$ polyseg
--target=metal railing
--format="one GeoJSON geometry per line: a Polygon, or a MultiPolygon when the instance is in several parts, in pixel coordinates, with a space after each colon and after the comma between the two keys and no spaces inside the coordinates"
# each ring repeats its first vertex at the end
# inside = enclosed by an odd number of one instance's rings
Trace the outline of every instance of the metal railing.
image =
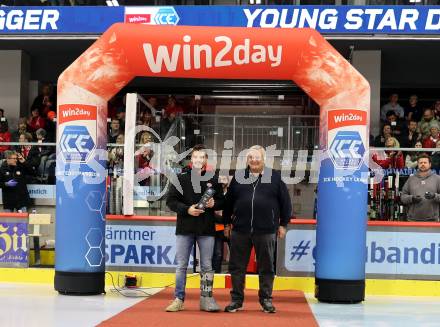
{"type": "MultiPolygon", "coordinates": [[[[206,139],[214,144],[216,136],[219,143],[215,146],[220,150],[221,140],[231,136],[234,141],[240,140],[235,147],[237,152],[251,143],[262,143],[271,141],[270,136],[280,137],[276,135],[271,135],[262,141],[258,138],[263,132],[254,133],[250,130],[249,135],[253,137],[251,141],[241,143],[242,139],[245,139],[246,135],[241,129],[246,130],[247,126],[236,121],[240,120],[244,122],[261,118],[242,116],[222,116],[218,119],[232,122],[229,128],[226,123],[219,124],[216,128],[223,127],[230,129],[230,133],[214,134],[213,129],[209,129],[210,124],[200,126],[200,135],[212,133],[212,137],[206,139]]],[[[151,178],[149,182],[145,183],[134,190],[135,194],[135,213],[147,215],[164,215],[171,214],[165,203],[165,198],[154,201],[145,201],[145,194],[153,194],[165,188],[167,183],[167,178],[158,171],[156,175],[151,178]]],[[[404,168],[383,168],[383,176],[389,176],[397,173],[401,179],[400,186],[402,186],[406,178],[415,171],[416,153],[429,153],[433,155],[433,168],[440,173],[440,148],[375,148],[371,147],[370,152],[385,156],[387,151],[402,151],[405,160],[404,168]],[[406,157],[411,155],[412,167],[407,167],[406,157]]],[[[38,166],[35,170],[35,184],[53,183],[55,179],[54,173],[56,160],[54,143],[19,143],[15,142],[7,143],[1,142],[0,146],[8,145],[12,147],[28,145],[49,147],[53,148],[52,154],[42,157],[38,166]]],[[[121,213],[122,181],[121,176],[110,177],[109,202],[109,213],[121,213]]],[[[299,149],[307,153],[307,165],[297,164],[297,159],[300,151],[295,151],[292,160],[291,170],[292,176],[301,171],[309,171],[318,158],[314,149],[299,149]]],[[[271,121],[253,128],[260,128],[265,131],[270,131],[273,125],[271,121]]],[[[307,206],[314,199],[305,197],[300,199],[303,206],[307,206]]],[[[174,167],[177,172],[183,167],[184,163],[176,163],[174,167]]],[[[297,185],[289,185],[289,193],[294,194],[297,185]]],[[[289,145],[286,139],[279,143],[281,149],[289,145]]],[[[119,144],[109,144],[109,150],[123,146],[119,144]]],[[[289,117],[285,117],[285,126],[289,126],[289,117]]],[[[173,130],[172,135],[180,131],[180,127],[173,130]]],[[[302,186],[308,183],[307,174],[302,186]]],[[[291,124],[289,128],[293,130],[298,127],[291,124]]],[[[281,163],[283,157],[274,158],[281,163]]],[[[236,168],[234,162],[231,167],[232,171],[236,168]]],[[[119,167],[123,170],[123,161],[119,167]]],[[[221,150],[216,153],[221,156],[221,150]]],[[[136,144],[137,149],[142,145],[136,144]]],[[[177,119],[176,124],[181,124],[177,119]]],[[[282,138],[286,138],[285,132],[282,138]]],[[[220,163],[220,157],[216,160],[220,163]]],[[[312,189],[317,185],[311,185],[312,189]]],[[[293,200],[295,204],[299,200],[293,200]]],[[[312,118],[317,121],[317,117],[312,118]]],[[[290,118],[290,123],[294,119],[290,118]]]]}
{"type": "Polygon", "coordinates": [[[315,115],[215,115],[199,114],[201,115],[183,115],[182,117],[186,124],[186,139],[189,146],[193,146],[196,140],[220,154],[224,148],[225,141],[233,141],[233,156],[253,145],[257,144],[264,147],[276,145],[276,149],[283,150],[299,150],[314,149],[318,148],[319,136],[319,116],[315,115]]]}

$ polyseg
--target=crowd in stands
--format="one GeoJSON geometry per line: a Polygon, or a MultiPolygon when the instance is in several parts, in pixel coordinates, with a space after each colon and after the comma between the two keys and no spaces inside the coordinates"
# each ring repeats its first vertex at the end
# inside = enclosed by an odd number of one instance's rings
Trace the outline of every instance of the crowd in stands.
{"type": "MultiPolygon", "coordinates": [[[[146,96],[146,103],[140,102],[136,118],[136,124],[139,128],[146,127],[150,128],[137,134],[136,144],[140,145],[136,148],[135,157],[136,155],[135,167],[138,178],[141,185],[148,185],[149,180],[154,167],[150,162],[154,154],[151,144],[153,142],[158,142],[158,136],[163,140],[167,138],[172,131],[173,125],[178,123],[178,119],[183,120],[185,127],[185,147],[189,148],[201,140],[194,135],[194,129],[199,128],[200,118],[185,114],[192,114],[199,113],[198,104],[194,96],[179,99],[172,95],[160,97],[154,96],[146,96]]],[[[121,175],[123,164],[123,147],[117,145],[124,143],[125,110],[124,99],[120,97],[116,97],[109,101],[108,112],[109,129],[108,130],[108,143],[112,145],[109,151],[109,174],[115,176],[121,175]]]]}
{"type": "MultiPolygon", "coordinates": [[[[4,116],[5,112],[0,108],[0,142],[12,142],[23,143],[23,145],[0,145],[0,160],[6,164],[5,152],[9,150],[21,155],[34,172],[34,176],[39,176],[44,170],[47,159],[54,166],[50,168],[50,181],[54,182],[55,146],[32,145],[27,143],[44,143],[56,141],[56,98],[51,85],[44,85],[40,93],[33,101],[27,117],[21,117],[10,131],[8,121],[4,116]]],[[[136,143],[143,145],[137,148],[135,168],[144,176],[142,184],[148,183],[149,172],[152,168],[150,162],[154,154],[150,143],[158,141],[156,136],[164,139],[177,118],[186,120],[187,126],[186,132],[188,136],[187,147],[191,147],[193,143],[198,141],[193,135],[193,130],[198,121],[192,118],[182,117],[180,115],[195,112],[195,103],[193,99],[185,98],[179,100],[174,96],[164,96],[159,98],[155,96],[149,96],[146,104],[138,108],[136,125],[148,127],[152,130],[138,133],[136,143]]],[[[108,163],[109,175],[122,176],[124,154],[125,106],[123,97],[117,96],[109,101],[108,106],[108,163]]]]}
{"type": "MultiPolygon", "coordinates": [[[[12,156],[22,157],[25,165],[30,168],[33,173],[28,175],[31,177],[29,182],[38,182],[38,177],[42,175],[43,167],[50,156],[55,156],[55,147],[41,145],[50,142],[55,142],[56,122],[56,98],[50,85],[44,85],[40,94],[34,100],[30,108],[29,116],[25,117],[21,117],[11,133],[8,121],[5,117],[4,109],[0,109],[0,142],[10,142],[23,143],[23,145],[0,145],[0,158],[5,166],[7,162],[5,154],[10,150],[14,154],[8,153],[12,156]],[[33,145],[27,143],[38,143],[38,145],[33,145]]],[[[52,169],[54,173],[54,167],[52,169]]]]}
{"type": "MultiPolygon", "coordinates": [[[[417,95],[412,95],[406,105],[400,105],[398,94],[392,94],[388,102],[380,108],[381,126],[381,134],[371,138],[370,144],[375,147],[394,149],[374,154],[372,159],[383,169],[395,168],[399,169],[406,168],[416,169],[417,165],[417,157],[421,152],[400,151],[399,148],[440,148],[440,99],[428,107],[419,106],[417,95]]],[[[151,129],[137,134],[136,143],[141,144],[136,149],[135,170],[142,176],[146,176],[144,180],[148,182],[148,176],[153,168],[150,163],[154,153],[150,143],[158,141],[157,136],[164,140],[177,119],[185,122],[186,149],[204,141],[194,134],[194,130],[200,128],[201,118],[196,115],[181,115],[199,113],[199,104],[194,96],[179,99],[172,95],[160,97],[152,96],[146,97],[147,103],[139,102],[136,126],[144,126],[151,129]]],[[[0,108],[0,142],[14,142],[25,143],[21,145],[0,145],[0,159],[5,159],[3,155],[7,150],[13,150],[21,155],[37,174],[45,160],[54,158],[55,146],[31,145],[26,143],[38,143],[55,142],[56,122],[56,97],[50,85],[45,85],[40,93],[32,103],[28,117],[21,117],[11,133],[4,110],[0,108]]],[[[108,161],[109,175],[122,175],[124,151],[125,109],[124,98],[117,96],[108,102],[108,133],[109,153],[108,161]]],[[[440,152],[434,150],[429,153],[432,157],[432,169],[440,170],[440,152]]]]}
{"type": "MultiPolygon", "coordinates": [[[[395,149],[400,148],[440,148],[440,100],[435,101],[432,105],[425,107],[420,106],[417,95],[411,95],[407,104],[403,107],[399,102],[399,98],[398,94],[392,94],[389,98],[389,102],[382,106],[380,110],[381,124],[381,134],[370,140],[370,144],[375,147],[388,148],[393,148],[393,150],[385,151],[384,154],[377,154],[373,155],[373,160],[381,167],[385,169],[394,168],[398,169],[407,168],[417,168],[417,157],[422,152],[403,152],[395,149]]],[[[440,170],[440,153],[433,151],[428,155],[432,155],[432,169],[440,170]]]]}

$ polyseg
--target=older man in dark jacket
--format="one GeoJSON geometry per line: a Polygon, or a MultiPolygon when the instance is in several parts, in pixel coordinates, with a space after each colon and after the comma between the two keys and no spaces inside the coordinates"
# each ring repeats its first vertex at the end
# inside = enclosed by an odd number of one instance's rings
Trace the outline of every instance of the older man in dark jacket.
{"type": "Polygon", "coordinates": [[[29,166],[21,154],[14,151],[6,151],[5,154],[6,160],[0,168],[0,187],[2,188],[3,200],[3,206],[6,211],[12,212],[15,210],[21,210],[22,212],[26,212],[27,208],[30,204],[30,199],[27,187],[27,179],[29,178],[29,174],[33,173],[32,167],[29,166]]]}
{"type": "Polygon", "coordinates": [[[282,239],[285,235],[287,225],[291,217],[292,206],[286,185],[282,180],[280,173],[265,166],[265,150],[260,146],[253,146],[247,154],[247,169],[243,171],[237,171],[235,176],[231,182],[226,198],[226,202],[223,216],[225,223],[225,235],[231,239],[230,246],[230,252],[229,271],[232,279],[231,302],[225,309],[226,312],[235,312],[242,308],[244,297],[244,285],[246,268],[253,245],[256,252],[259,278],[259,300],[264,312],[275,313],[275,308],[272,303],[272,293],[274,277],[274,259],[276,239],[276,233],[282,239]]]}
{"type": "Polygon", "coordinates": [[[196,240],[200,251],[201,275],[201,287],[200,310],[213,312],[220,310],[212,295],[214,272],[212,265],[212,261],[215,239],[215,210],[223,210],[224,197],[221,185],[217,182],[219,177],[212,172],[207,171],[207,152],[203,146],[198,145],[193,148],[191,156],[191,165],[177,177],[183,192],[179,192],[175,185],[171,185],[168,195],[167,204],[170,209],[177,213],[176,232],[176,278],[175,299],[165,310],[169,312],[176,312],[184,309],[183,305],[185,297],[186,273],[191,251],[196,240]],[[215,194],[207,203],[204,209],[196,208],[205,191],[210,188],[215,189],[215,194]]]}

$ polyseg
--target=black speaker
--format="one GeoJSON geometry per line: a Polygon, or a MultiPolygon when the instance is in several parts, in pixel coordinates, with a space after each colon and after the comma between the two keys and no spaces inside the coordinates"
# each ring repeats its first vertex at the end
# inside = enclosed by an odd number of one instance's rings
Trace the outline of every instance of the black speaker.
{"type": "Polygon", "coordinates": [[[78,272],[67,272],[55,271],[54,285],[56,292],[57,290],[60,294],[69,295],[92,295],[101,294],[105,293],[105,272],[90,273],[78,272]]]}
{"type": "Polygon", "coordinates": [[[365,280],[334,280],[315,278],[315,296],[320,302],[337,303],[358,303],[364,301],[365,297],[365,280]]]}

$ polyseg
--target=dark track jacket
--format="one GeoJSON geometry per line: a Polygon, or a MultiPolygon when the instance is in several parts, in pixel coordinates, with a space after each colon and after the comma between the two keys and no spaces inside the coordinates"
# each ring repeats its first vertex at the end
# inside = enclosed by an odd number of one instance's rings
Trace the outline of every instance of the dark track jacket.
{"type": "Polygon", "coordinates": [[[5,209],[18,209],[24,206],[29,206],[31,202],[27,187],[27,180],[33,172],[32,168],[26,162],[22,163],[18,162],[16,166],[9,165],[5,161],[0,168],[0,188],[2,189],[3,199],[3,205],[5,209]],[[10,180],[13,179],[17,181],[17,185],[13,187],[10,187],[4,184],[10,180]]]}
{"type": "MultiPolygon", "coordinates": [[[[223,217],[225,225],[232,224],[234,231],[244,233],[267,234],[275,233],[280,225],[286,227],[291,217],[292,211],[292,207],[288,191],[286,185],[282,180],[279,172],[266,167],[263,172],[252,184],[240,184],[235,177],[232,180],[227,193],[225,207],[223,211],[223,217]],[[272,174],[268,183],[265,182],[265,174],[272,174]]],[[[247,179],[249,176],[249,170],[247,169],[240,174],[247,179]]]]}
{"type": "Polygon", "coordinates": [[[183,191],[183,195],[178,191],[174,185],[171,185],[168,194],[166,204],[171,210],[177,213],[176,231],[176,235],[188,235],[211,236],[215,236],[215,210],[222,210],[224,205],[224,197],[222,188],[218,181],[218,176],[216,173],[214,177],[207,181],[201,181],[201,193],[195,193],[191,181],[191,168],[185,168],[183,172],[177,176],[183,191]],[[210,186],[216,190],[214,197],[215,204],[213,208],[207,208],[204,213],[196,217],[188,214],[187,211],[192,204],[197,204],[205,191],[210,186]]]}

